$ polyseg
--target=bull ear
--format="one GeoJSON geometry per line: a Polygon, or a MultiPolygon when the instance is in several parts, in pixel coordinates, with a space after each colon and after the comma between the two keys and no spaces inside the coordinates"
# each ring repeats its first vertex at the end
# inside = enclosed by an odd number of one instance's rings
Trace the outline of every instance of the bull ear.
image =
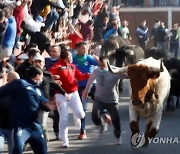
{"type": "Polygon", "coordinates": [[[107,62],[108,68],[111,73],[116,73],[114,74],[121,73],[126,73],[128,69],[127,67],[121,67],[121,68],[110,65],[109,62],[107,62]]]}

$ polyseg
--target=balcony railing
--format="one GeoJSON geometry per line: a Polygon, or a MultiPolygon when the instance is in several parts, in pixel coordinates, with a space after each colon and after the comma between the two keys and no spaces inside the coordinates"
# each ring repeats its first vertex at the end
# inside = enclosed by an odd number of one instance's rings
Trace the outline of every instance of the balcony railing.
{"type": "Polygon", "coordinates": [[[180,0],[112,0],[111,3],[113,5],[121,5],[121,7],[179,7],[180,5],[180,0]]]}

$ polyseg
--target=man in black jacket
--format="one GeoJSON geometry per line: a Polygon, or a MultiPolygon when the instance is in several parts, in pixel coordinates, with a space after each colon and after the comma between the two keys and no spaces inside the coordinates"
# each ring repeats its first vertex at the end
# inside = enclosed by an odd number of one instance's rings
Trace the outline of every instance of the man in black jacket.
{"type": "MultiPolygon", "coordinates": [[[[41,86],[40,84],[40,89],[41,89],[45,97],[49,99],[49,100],[54,99],[54,94],[57,92],[68,97],[68,95],[60,85],[60,80],[58,84],[57,80],[55,81],[51,73],[47,71],[46,71],[44,66],[45,62],[44,57],[39,54],[41,53],[38,53],[34,56],[33,61],[33,65],[42,69],[43,71],[43,80],[41,86]]],[[[46,136],[48,140],[47,127],[47,118],[49,113],[42,110],[41,110],[39,114],[39,119],[42,126],[46,135],[46,136]]],[[[59,129],[59,115],[53,117],[53,129],[56,136],[57,137],[58,137],[59,129]]],[[[55,109],[55,114],[58,113],[55,109]]]]}

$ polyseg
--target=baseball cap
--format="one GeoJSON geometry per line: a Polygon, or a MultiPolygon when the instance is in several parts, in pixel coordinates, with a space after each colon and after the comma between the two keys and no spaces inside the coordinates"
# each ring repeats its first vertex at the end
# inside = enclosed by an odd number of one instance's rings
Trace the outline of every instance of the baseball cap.
{"type": "Polygon", "coordinates": [[[33,59],[33,61],[38,61],[36,60],[45,61],[44,57],[39,53],[36,53],[36,54],[33,59]]]}

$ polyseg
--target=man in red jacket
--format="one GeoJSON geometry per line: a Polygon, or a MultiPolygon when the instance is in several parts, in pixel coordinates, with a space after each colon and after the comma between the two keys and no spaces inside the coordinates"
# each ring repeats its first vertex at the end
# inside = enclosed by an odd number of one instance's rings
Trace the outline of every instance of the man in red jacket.
{"type": "Polygon", "coordinates": [[[61,51],[60,60],[52,66],[49,70],[56,78],[57,79],[61,78],[60,79],[62,83],[62,88],[68,93],[70,97],[67,99],[68,98],[61,94],[59,94],[59,93],[55,95],[56,101],[56,103],[58,107],[58,111],[60,116],[59,129],[59,138],[61,138],[63,142],[62,148],[66,148],[69,146],[68,131],[68,126],[67,128],[68,120],[68,105],[72,109],[74,116],[77,120],[79,123],[79,127],[81,126],[80,121],[80,119],[84,118],[85,114],[78,92],[78,87],[77,80],[84,80],[89,78],[89,73],[83,74],[77,69],[73,63],[72,65],[72,56],[70,52],[66,50],[61,51]]]}

